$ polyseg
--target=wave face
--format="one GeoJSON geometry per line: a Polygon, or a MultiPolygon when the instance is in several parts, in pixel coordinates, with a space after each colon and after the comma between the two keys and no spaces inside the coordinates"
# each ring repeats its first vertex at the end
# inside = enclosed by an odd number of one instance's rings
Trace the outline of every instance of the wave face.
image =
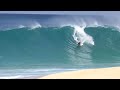
{"type": "MultiPolygon", "coordinates": [[[[51,68],[56,70],[56,68],[66,69],[79,68],[103,67],[115,66],[119,66],[120,64],[120,45],[119,47],[120,42],[119,21],[116,21],[114,24],[112,19],[107,18],[103,16],[80,16],[48,15],[0,15],[0,20],[1,18],[0,25],[0,69],[24,69],[32,69],[34,68],[41,69],[41,68],[46,70],[46,68],[50,69],[51,68]],[[80,46],[76,43],[81,42],[81,46],[80,46]]],[[[18,74],[16,76],[12,75],[15,77],[10,76],[9,78],[12,78],[17,77],[22,75],[18,74]]],[[[8,73],[10,72],[9,70],[8,73]]]]}
{"type": "Polygon", "coordinates": [[[71,65],[75,66],[88,65],[104,63],[104,64],[113,63],[119,62],[120,50],[119,52],[120,46],[119,48],[120,41],[119,43],[120,36],[120,32],[116,31],[111,28],[99,27],[90,27],[86,28],[83,32],[82,29],[78,28],[77,29],[81,30],[80,32],[78,31],[77,33],[76,28],[76,27],[67,26],[65,27],[55,27],[43,28],[39,28],[32,30],[30,30],[26,28],[14,29],[6,31],[0,31],[0,62],[1,60],[0,66],[5,67],[22,67],[28,67],[32,65],[33,66],[44,66],[63,67],[67,67],[67,66],[71,67],[71,65]],[[83,46],[79,47],[77,43],[76,38],[83,43],[83,46]]]}

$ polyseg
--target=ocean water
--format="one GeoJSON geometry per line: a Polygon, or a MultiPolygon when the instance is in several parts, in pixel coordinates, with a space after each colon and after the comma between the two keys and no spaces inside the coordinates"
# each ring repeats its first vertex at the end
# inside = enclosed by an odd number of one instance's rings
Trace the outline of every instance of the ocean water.
{"type": "Polygon", "coordinates": [[[1,79],[24,78],[32,77],[41,76],[58,72],[67,71],[78,70],[82,69],[95,68],[107,67],[120,66],[120,37],[119,18],[101,16],[99,15],[60,15],[30,14],[0,14],[0,77],[1,79]],[[81,42],[82,46],[78,46],[77,42],[81,42]]]}

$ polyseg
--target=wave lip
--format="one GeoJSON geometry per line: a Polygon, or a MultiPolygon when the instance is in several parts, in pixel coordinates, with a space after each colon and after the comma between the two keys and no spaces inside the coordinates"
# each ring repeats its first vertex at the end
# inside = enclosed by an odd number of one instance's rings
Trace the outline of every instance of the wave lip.
{"type": "Polygon", "coordinates": [[[19,25],[18,28],[25,28],[25,26],[23,25],[19,25]]]}
{"type": "Polygon", "coordinates": [[[31,30],[38,28],[39,28],[43,27],[38,23],[37,22],[33,23],[30,27],[31,30]]]}

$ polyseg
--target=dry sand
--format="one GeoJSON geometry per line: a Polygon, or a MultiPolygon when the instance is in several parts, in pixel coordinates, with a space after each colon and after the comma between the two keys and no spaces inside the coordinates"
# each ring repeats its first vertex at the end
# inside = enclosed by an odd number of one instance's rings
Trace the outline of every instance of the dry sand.
{"type": "Polygon", "coordinates": [[[94,69],[90,69],[75,71],[71,71],[60,73],[53,74],[38,78],[39,79],[120,79],[120,67],[113,67],[109,68],[104,68],[94,69]]]}

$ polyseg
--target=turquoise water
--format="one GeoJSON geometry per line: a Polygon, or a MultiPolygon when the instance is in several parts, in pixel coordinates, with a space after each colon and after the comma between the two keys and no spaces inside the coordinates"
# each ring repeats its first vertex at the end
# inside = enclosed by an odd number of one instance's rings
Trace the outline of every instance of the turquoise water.
{"type": "MultiPolygon", "coordinates": [[[[1,20],[0,23],[0,77],[3,78],[21,78],[31,76],[47,75],[47,74],[65,71],[82,69],[91,68],[108,67],[115,66],[119,66],[120,64],[120,35],[119,28],[118,28],[114,25],[108,21],[102,21],[105,19],[98,16],[95,17],[89,16],[84,17],[85,21],[80,24],[73,23],[77,20],[73,21],[75,19],[66,19],[67,16],[41,15],[36,15],[38,16],[32,15],[18,15],[16,18],[16,15],[0,15],[1,20]],[[83,46],[78,46],[77,42],[76,38],[77,39],[83,43],[83,46]],[[92,24],[94,18],[97,22],[97,24],[92,24]],[[71,22],[73,22],[71,23],[66,23],[67,20],[71,22]],[[60,24],[63,23],[65,24],[60,24]]],[[[83,18],[83,16],[79,16],[79,18],[83,18]]]]}

